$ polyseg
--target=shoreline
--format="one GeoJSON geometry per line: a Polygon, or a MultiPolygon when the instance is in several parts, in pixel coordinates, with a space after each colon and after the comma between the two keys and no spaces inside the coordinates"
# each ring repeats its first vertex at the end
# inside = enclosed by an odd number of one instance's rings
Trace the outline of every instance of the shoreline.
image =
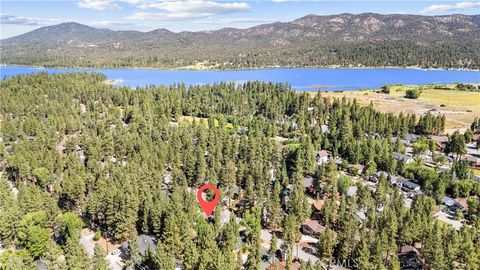
{"type": "Polygon", "coordinates": [[[480,69],[454,68],[423,68],[416,66],[409,66],[405,67],[399,66],[373,66],[369,67],[347,66],[339,66],[335,65],[327,66],[273,66],[257,67],[245,68],[231,69],[205,68],[182,67],[172,68],[139,67],[73,67],[57,66],[51,67],[35,65],[4,64],[0,64],[0,68],[9,66],[12,67],[22,67],[44,69],[67,69],[90,70],[126,70],[130,69],[135,70],[148,70],[171,71],[226,71],[245,71],[264,70],[287,69],[349,69],[353,70],[372,69],[396,69],[411,70],[434,71],[457,71],[480,72],[480,69]]]}

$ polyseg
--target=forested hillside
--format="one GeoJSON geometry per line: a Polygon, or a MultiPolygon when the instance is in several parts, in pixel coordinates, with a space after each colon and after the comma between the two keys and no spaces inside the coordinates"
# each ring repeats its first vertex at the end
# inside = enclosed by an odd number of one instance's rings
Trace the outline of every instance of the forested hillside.
{"type": "MultiPolygon", "coordinates": [[[[182,85],[160,86],[133,89],[108,85],[103,75],[80,73],[50,75],[40,73],[4,79],[0,84],[0,245],[7,250],[0,254],[0,269],[34,269],[33,261],[40,258],[51,269],[106,269],[105,252],[96,246],[94,256],[89,257],[79,242],[81,228],[87,227],[117,243],[127,241],[130,245],[125,267],[147,266],[151,269],[243,269],[258,269],[266,262],[277,263],[282,257],[288,267],[299,263],[293,250],[300,236],[300,226],[315,214],[326,229],[319,237],[316,263],[300,261],[300,269],[317,269],[334,261],[354,260],[357,269],[400,269],[401,261],[397,255],[404,245],[420,246],[423,263],[430,269],[478,269],[480,265],[480,204],[472,204],[466,225],[457,230],[433,217],[433,207],[445,196],[480,196],[480,186],[460,169],[439,173],[417,162],[410,164],[395,159],[393,153],[406,151],[398,139],[412,132],[423,136],[443,133],[444,117],[427,114],[420,119],[412,115],[378,113],[372,106],[362,108],[354,101],[334,100],[291,91],[288,84],[249,82],[237,87],[232,83],[186,87],[182,85]],[[425,193],[414,198],[411,206],[406,207],[403,193],[382,176],[375,190],[354,182],[355,178],[344,173],[351,164],[364,165],[367,176],[379,171],[415,177],[425,193]],[[219,186],[222,200],[210,220],[201,214],[193,190],[207,182],[219,186]],[[156,250],[148,250],[139,256],[135,243],[139,234],[155,236],[156,250]],[[316,153],[323,149],[342,160],[338,165],[332,160],[318,166],[316,153]],[[275,234],[266,255],[260,230],[266,230],[275,234]],[[315,213],[308,201],[323,198],[323,207],[315,213]],[[313,177],[313,189],[305,189],[304,177],[313,177]],[[220,213],[225,209],[233,214],[222,223],[220,213]],[[358,191],[354,197],[346,191],[355,185],[358,191]]],[[[455,153],[462,150],[450,147],[448,151],[455,153]]]]}
{"type": "Polygon", "coordinates": [[[45,27],[14,37],[2,40],[1,45],[3,64],[11,64],[80,67],[141,67],[174,68],[200,64],[200,68],[234,69],[241,68],[276,67],[333,66],[373,67],[394,66],[402,67],[415,66],[426,68],[465,68],[478,69],[480,61],[480,15],[419,16],[415,15],[383,15],[370,13],[356,15],[344,14],[325,16],[310,15],[290,22],[259,25],[248,29],[239,29],[227,28],[214,31],[188,32],[175,33],[164,29],[159,29],[149,32],[127,31],[114,31],[106,29],[98,29],[76,23],[66,23],[45,27]]]}

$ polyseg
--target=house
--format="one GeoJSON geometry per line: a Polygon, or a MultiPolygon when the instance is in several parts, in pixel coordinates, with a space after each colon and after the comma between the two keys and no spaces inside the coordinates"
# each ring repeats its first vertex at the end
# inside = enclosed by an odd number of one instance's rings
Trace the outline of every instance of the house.
{"type": "Polygon", "coordinates": [[[448,137],[446,136],[429,135],[428,138],[434,141],[437,147],[437,149],[441,150],[445,149],[446,145],[448,141],[448,137]]]}
{"type": "Polygon", "coordinates": [[[480,167],[480,158],[477,157],[477,156],[470,154],[466,154],[468,155],[465,155],[461,158],[464,160],[471,166],[476,167],[480,167]]]}
{"type": "Polygon", "coordinates": [[[445,196],[441,201],[442,204],[448,207],[451,207],[455,205],[455,200],[449,197],[445,196]]]}
{"type": "Polygon", "coordinates": [[[364,169],[364,165],[358,164],[351,164],[348,166],[348,170],[351,174],[358,175],[362,174],[364,169]]]}
{"type": "Polygon", "coordinates": [[[358,189],[356,186],[350,186],[347,190],[346,194],[348,197],[352,197],[356,195],[357,195],[358,189]]]}
{"type": "Polygon", "coordinates": [[[421,186],[409,180],[406,180],[401,182],[401,189],[407,192],[420,192],[421,190],[421,186]]]}
{"type": "Polygon", "coordinates": [[[315,191],[313,184],[313,177],[304,177],[303,182],[304,186],[306,189],[307,193],[314,195],[315,191]]]}
{"type": "Polygon", "coordinates": [[[230,220],[231,214],[233,213],[227,209],[225,209],[220,212],[220,224],[224,225],[225,224],[229,222],[230,220]]]}
{"type": "Polygon", "coordinates": [[[362,210],[357,211],[355,214],[355,218],[359,221],[360,225],[363,224],[367,217],[366,214],[365,210],[362,209],[362,210]]]}
{"type": "Polygon", "coordinates": [[[398,187],[401,187],[401,182],[405,181],[406,179],[400,176],[391,176],[388,178],[390,183],[393,186],[394,185],[398,187]]]}
{"type": "Polygon", "coordinates": [[[312,219],[320,219],[322,216],[322,210],[324,206],[325,202],[324,200],[316,200],[312,205],[312,219]]]}
{"type": "Polygon", "coordinates": [[[329,126],[328,125],[322,124],[321,127],[322,133],[326,133],[329,132],[329,126]]]}
{"type": "Polygon", "coordinates": [[[415,142],[420,136],[415,134],[407,134],[404,138],[399,141],[404,145],[408,146],[412,144],[411,143],[415,142]]]}
{"type": "Polygon", "coordinates": [[[318,221],[314,220],[308,220],[301,226],[301,230],[303,234],[308,235],[313,237],[318,235],[322,233],[326,230],[326,227],[320,224],[318,221]]]}
{"type": "Polygon", "coordinates": [[[389,175],[387,172],[383,171],[380,171],[376,172],[376,173],[372,175],[367,178],[369,182],[370,181],[375,183],[379,182],[379,181],[382,176],[386,178],[384,179],[388,179],[389,175]]]}
{"type": "Polygon", "coordinates": [[[35,266],[40,270],[47,270],[47,268],[48,268],[46,264],[43,260],[39,259],[38,259],[34,261],[35,266]]]}
{"type": "Polygon", "coordinates": [[[468,211],[468,205],[467,198],[457,198],[459,199],[455,199],[455,202],[454,207],[464,212],[468,211]]]}
{"type": "Polygon", "coordinates": [[[316,155],[316,160],[318,165],[320,165],[328,162],[330,158],[330,154],[325,150],[320,150],[316,155]]]}
{"type": "Polygon", "coordinates": [[[414,161],[412,155],[408,154],[403,154],[398,152],[394,152],[393,155],[394,158],[398,160],[403,161],[407,164],[409,164],[413,162],[414,161]]]}
{"type": "MultiPolygon", "coordinates": [[[[152,252],[156,250],[156,238],[153,236],[145,235],[143,234],[138,236],[137,240],[138,254],[143,255],[149,248],[152,252]]],[[[121,250],[123,254],[130,254],[130,250],[129,243],[126,241],[121,244],[120,250],[121,250]]]]}
{"type": "MultiPolygon", "coordinates": [[[[282,261],[275,263],[268,266],[267,270],[286,270],[287,268],[287,262],[285,261],[282,261]]],[[[298,261],[293,261],[291,265],[290,270],[296,270],[300,269],[300,265],[298,261]]]]}
{"type": "Polygon", "coordinates": [[[400,253],[399,251],[398,257],[400,264],[400,269],[416,270],[423,269],[423,261],[420,256],[420,254],[416,248],[412,246],[407,245],[400,247],[400,253]]]}
{"type": "Polygon", "coordinates": [[[319,212],[323,209],[325,202],[324,200],[316,200],[312,205],[314,213],[315,212],[319,212]]]}
{"type": "Polygon", "coordinates": [[[303,184],[305,188],[312,187],[313,185],[313,177],[304,177],[303,180],[303,184]]]}

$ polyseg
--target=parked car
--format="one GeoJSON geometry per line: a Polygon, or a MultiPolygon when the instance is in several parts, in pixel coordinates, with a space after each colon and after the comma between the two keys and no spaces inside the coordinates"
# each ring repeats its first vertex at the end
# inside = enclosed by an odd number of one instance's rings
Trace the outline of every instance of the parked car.
{"type": "Polygon", "coordinates": [[[111,254],[112,255],[116,256],[114,255],[118,255],[122,252],[118,249],[116,249],[112,251],[111,254]]]}

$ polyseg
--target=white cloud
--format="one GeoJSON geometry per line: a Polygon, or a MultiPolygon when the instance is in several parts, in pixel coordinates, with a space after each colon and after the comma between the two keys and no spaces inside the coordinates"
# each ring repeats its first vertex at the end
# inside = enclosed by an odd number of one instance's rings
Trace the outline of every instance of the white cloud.
{"type": "Polygon", "coordinates": [[[480,2],[458,2],[460,3],[450,4],[434,4],[427,7],[420,12],[425,13],[445,12],[450,11],[463,10],[475,8],[480,7],[480,2]]]}
{"type": "Polygon", "coordinates": [[[120,7],[112,0],[83,0],[79,2],[78,1],[78,6],[82,8],[93,9],[98,10],[117,9],[120,7]]]}
{"type": "Polygon", "coordinates": [[[246,2],[220,2],[200,0],[172,1],[168,0],[164,1],[160,0],[161,1],[147,2],[141,3],[138,7],[142,9],[153,9],[162,10],[162,12],[142,12],[138,11],[126,18],[134,20],[169,20],[202,18],[248,10],[250,7],[246,2]]]}
{"type": "Polygon", "coordinates": [[[60,21],[56,19],[33,18],[29,17],[25,17],[13,15],[4,14],[0,14],[0,24],[5,25],[7,24],[12,25],[19,25],[38,26],[49,25],[54,23],[58,23],[60,21]]]}
{"type": "Polygon", "coordinates": [[[273,20],[267,20],[252,18],[224,18],[220,19],[211,19],[197,20],[193,23],[206,24],[212,25],[210,24],[218,25],[222,25],[243,24],[254,24],[271,23],[275,21],[273,20]]]}

